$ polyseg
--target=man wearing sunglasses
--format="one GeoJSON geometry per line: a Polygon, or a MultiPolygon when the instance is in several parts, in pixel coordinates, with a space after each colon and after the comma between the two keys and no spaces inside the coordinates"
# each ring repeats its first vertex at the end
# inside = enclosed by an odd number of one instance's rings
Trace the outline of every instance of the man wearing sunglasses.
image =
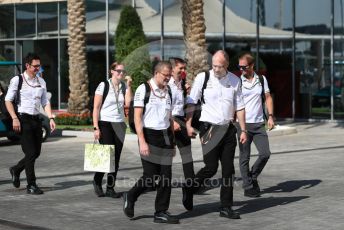
{"type": "MultiPolygon", "coordinates": [[[[243,181],[244,195],[250,197],[256,197],[260,196],[260,188],[257,179],[265,166],[271,154],[270,152],[269,145],[268,136],[266,132],[264,118],[264,108],[266,106],[268,114],[267,119],[267,125],[269,130],[274,129],[273,110],[273,103],[272,99],[266,78],[264,76],[260,76],[254,72],[254,67],[255,59],[251,53],[246,52],[239,56],[239,68],[242,74],[241,76],[242,84],[242,93],[244,97],[246,116],[247,142],[243,143],[239,143],[240,154],[239,159],[240,169],[243,181]],[[254,143],[258,151],[258,158],[250,170],[249,162],[252,142],[254,143]],[[265,106],[264,105],[263,100],[265,100],[265,106]]],[[[238,128],[238,137],[243,130],[239,129],[238,128]]]]}
{"type": "Polygon", "coordinates": [[[12,182],[15,188],[20,187],[20,173],[25,169],[27,181],[27,193],[37,195],[43,194],[43,191],[37,186],[34,166],[36,160],[40,155],[42,143],[42,122],[39,116],[41,104],[50,119],[50,127],[52,132],[55,128],[55,124],[51,109],[50,103],[47,97],[47,91],[46,84],[43,78],[36,76],[41,67],[40,58],[37,54],[29,53],[25,59],[25,65],[26,69],[24,73],[14,77],[11,79],[8,91],[5,99],[6,103],[6,107],[13,121],[13,130],[18,133],[21,133],[21,146],[25,156],[14,166],[9,169],[12,177],[12,182]],[[16,113],[14,106],[17,102],[18,109],[18,113],[16,113]],[[17,86],[22,82],[20,87],[17,86]]]}

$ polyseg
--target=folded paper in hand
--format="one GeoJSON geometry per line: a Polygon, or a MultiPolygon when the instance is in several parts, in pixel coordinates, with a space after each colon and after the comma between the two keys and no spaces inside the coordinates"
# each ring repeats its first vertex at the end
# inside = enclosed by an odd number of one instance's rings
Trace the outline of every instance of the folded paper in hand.
{"type": "Polygon", "coordinates": [[[91,171],[102,172],[106,173],[115,171],[115,160],[114,145],[107,145],[99,144],[93,143],[95,144],[85,144],[84,166],[84,170],[87,171],[91,171]]]}

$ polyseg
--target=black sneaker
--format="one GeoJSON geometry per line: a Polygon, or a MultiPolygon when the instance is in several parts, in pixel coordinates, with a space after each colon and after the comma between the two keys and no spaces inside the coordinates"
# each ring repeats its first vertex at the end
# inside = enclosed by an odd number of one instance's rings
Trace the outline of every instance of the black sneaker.
{"type": "Polygon", "coordinates": [[[154,215],[154,222],[156,223],[160,223],[175,224],[179,224],[179,219],[175,217],[171,216],[172,215],[168,212],[166,211],[162,211],[160,212],[156,212],[154,215]]]}
{"type": "Polygon", "coordinates": [[[124,203],[123,204],[123,210],[126,216],[130,218],[134,217],[134,202],[129,201],[128,198],[128,193],[126,192],[127,193],[123,193],[123,199],[124,203]]]}
{"type": "Polygon", "coordinates": [[[191,211],[193,208],[193,194],[191,190],[191,188],[182,187],[182,202],[186,210],[191,211]]]}
{"type": "Polygon", "coordinates": [[[116,198],[120,198],[121,196],[122,195],[118,193],[113,189],[115,188],[111,188],[107,187],[105,195],[107,197],[116,198]]]}
{"type": "Polygon", "coordinates": [[[93,179],[93,185],[95,194],[99,197],[104,197],[105,195],[104,193],[101,185],[97,185],[95,181],[93,179]]]}
{"type": "Polygon", "coordinates": [[[223,207],[225,208],[221,208],[220,211],[220,217],[225,217],[231,219],[239,219],[241,218],[238,212],[233,211],[231,207],[223,207]]]}
{"type": "Polygon", "coordinates": [[[254,188],[253,187],[249,189],[245,189],[244,192],[244,196],[251,197],[258,197],[260,196],[260,192],[259,192],[254,188]]]}
{"type": "Polygon", "coordinates": [[[44,193],[37,185],[28,185],[27,188],[27,193],[30,194],[36,195],[40,195],[44,193]]]}
{"type": "Polygon", "coordinates": [[[257,180],[252,180],[253,187],[259,194],[261,191],[257,180]]]}
{"type": "Polygon", "coordinates": [[[19,188],[20,186],[20,180],[19,175],[17,175],[14,171],[13,167],[10,167],[9,170],[12,178],[12,182],[14,187],[19,188]]]}

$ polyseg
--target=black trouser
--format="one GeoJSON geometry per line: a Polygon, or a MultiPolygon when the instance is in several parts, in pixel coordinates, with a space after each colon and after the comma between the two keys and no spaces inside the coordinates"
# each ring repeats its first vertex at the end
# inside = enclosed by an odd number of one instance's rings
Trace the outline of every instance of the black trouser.
{"type": "Polygon", "coordinates": [[[180,131],[176,131],[174,132],[176,144],[179,150],[181,156],[185,180],[187,184],[191,183],[191,182],[194,177],[194,170],[193,159],[191,149],[191,140],[187,133],[187,131],[184,118],[179,116],[174,118],[175,121],[179,123],[181,129],[180,131]]]}
{"type": "MultiPolygon", "coordinates": [[[[109,187],[113,188],[115,185],[117,174],[119,167],[119,163],[124,141],[126,129],[126,124],[123,122],[113,122],[99,121],[98,123],[101,135],[99,142],[102,144],[115,145],[115,172],[109,173],[108,172],[107,179],[107,187],[109,187]]],[[[105,173],[100,172],[96,172],[94,176],[94,180],[96,184],[101,185],[105,173]]]]}
{"type": "Polygon", "coordinates": [[[35,166],[35,161],[39,156],[41,151],[42,139],[42,122],[38,115],[21,114],[19,117],[20,118],[21,132],[21,144],[22,150],[25,155],[13,168],[15,174],[19,174],[25,169],[26,176],[28,185],[36,185],[36,180],[35,171],[34,164],[35,166]]]}
{"type": "Polygon", "coordinates": [[[234,161],[235,149],[237,144],[236,139],[236,129],[233,124],[227,125],[215,126],[208,123],[202,123],[200,129],[200,134],[202,141],[202,145],[203,159],[205,166],[196,174],[194,182],[195,192],[199,186],[204,185],[206,179],[210,178],[216,174],[218,167],[218,162],[221,161],[222,173],[222,179],[220,197],[222,207],[228,207],[232,206],[233,202],[233,187],[234,165],[234,161]]]}
{"type": "Polygon", "coordinates": [[[146,142],[149,144],[150,152],[150,156],[141,158],[143,170],[143,175],[135,184],[128,193],[128,201],[135,202],[140,195],[146,190],[146,188],[154,186],[156,180],[160,181],[159,182],[157,188],[157,193],[155,201],[155,208],[156,212],[164,211],[168,210],[170,202],[171,190],[171,183],[172,171],[171,167],[173,150],[173,137],[172,133],[170,129],[166,130],[156,130],[148,129],[144,128],[144,134],[146,142]]]}

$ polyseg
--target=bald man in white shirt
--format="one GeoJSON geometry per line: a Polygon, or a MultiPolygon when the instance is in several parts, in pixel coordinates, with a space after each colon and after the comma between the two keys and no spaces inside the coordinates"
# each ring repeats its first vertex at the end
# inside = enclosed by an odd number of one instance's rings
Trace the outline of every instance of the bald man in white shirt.
{"type": "MultiPolygon", "coordinates": [[[[203,157],[203,161],[205,165],[195,176],[193,187],[195,192],[201,186],[206,186],[205,181],[215,175],[220,161],[222,169],[222,179],[220,197],[221,204],[220,211],[220,216],[232,219],[240,219],[240,214],[232,210],[233,200],[234,155],[237,143],[236,140],[236,129],[232,122],[236,111],[242,131],[239,140],[242,144],[247,140],[245,129],[245,107],[240,88],[240,80],[233,74],[227,71],[229,60],[227,53],[221,50],[213,54],[212,63],[212,68],[209,72],[209,79],[203,95],[204,99],[202,106],[201,115],[200,119],[201,123],[199,133],[202,146],[203,157]]],[[[201,97],[203,84],[205,77],[205,73],[200,73],[195,78],[188,100],[189,105],[186,124],[189,136],[194,137],[196,133],[192,125],[192,118],[194,106],[201,97]]],[[[186,209],[192,209],[193,203],[193,194],[190,192],[183,192],[183,203],[186,209]]]]}

